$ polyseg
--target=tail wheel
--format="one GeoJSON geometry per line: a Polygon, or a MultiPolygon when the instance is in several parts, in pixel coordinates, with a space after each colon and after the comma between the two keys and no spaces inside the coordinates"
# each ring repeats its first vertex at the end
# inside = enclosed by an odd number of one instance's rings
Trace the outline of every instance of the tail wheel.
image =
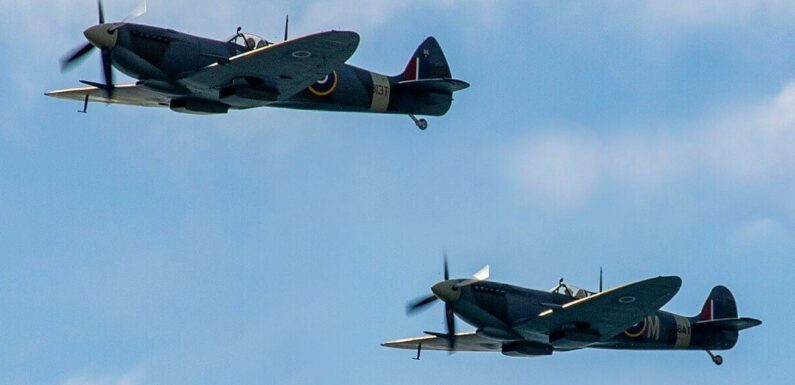
{"type": "Polygon", "coordinates": [[[423,119],[419,119],[417,125],[420,130],[424,130],[427,129],[428,125],[428,124],[427,120],[423,119]]]}
{"type": "Polygon", "coordinates": [[[420,130],[424,130],[428,128],[428,124],[427,120],[423,119],[418,119],[415,115],[411,114],[407,115],[410,117],[415,124],[420,130]]]}
{"type": "Polygon", "coordinates": [[[712,359],[713,363],[719,366],[722,365],[723,361],[723,357],[721,355],[717,355],[713,354],[710,350],[706,350],[706,351],[712,359]]]}

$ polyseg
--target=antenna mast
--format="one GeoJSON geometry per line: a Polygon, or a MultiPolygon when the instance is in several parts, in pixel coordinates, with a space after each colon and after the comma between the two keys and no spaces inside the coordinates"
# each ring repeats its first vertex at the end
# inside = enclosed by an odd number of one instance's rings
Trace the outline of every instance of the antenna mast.
{"type": "Polygon", "coordinates": [[[602,292],[603,290],[603,271],[601,266],[600,265],[599,276],[599,292],[602,292]]]}
{"type": "Polygon", "coordinates": [[[285,25],[284,32],[284,41],[287,41],[288,39],[288,31],[289,19],[289,15],[290,14],[286,15],[285,25]]]}

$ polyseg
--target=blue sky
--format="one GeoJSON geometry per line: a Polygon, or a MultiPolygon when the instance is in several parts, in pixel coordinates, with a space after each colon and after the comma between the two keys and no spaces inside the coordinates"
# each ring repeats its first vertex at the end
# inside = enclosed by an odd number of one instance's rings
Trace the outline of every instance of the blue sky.
{"type": "MultiPolygon", "coordinates": [[[[434,34],[443,46],[455,76],[472,83],[445,117],[429,119],[430,129],[420,133],[406,117],[261,109],[208,118],[120,106],[91,105],[87,115],[77,114],[78,104],[43,97],[42,92],[101,76],[96,54],[70,73],[60,74],[57,59],[84,40],[81,31],[96,21],[94,1],[22,2],[1,0],[0,5],[0,63],[3,88],[0,135],[0,384],[114,385],[252,383],[394,384],[451,382],[516,384],[557,382],[628,383],[781,383],[793,378],[792,335],[795,234],[795,7],[783,1],[609,1],[603,2],[377,1],[151,1],[142,22],[222,39],[238,27],[275,39],[280,35],[284,14],[290,12],[293,36],[333,28],[359,31],[363,40],[349,63],[385,73],[399,73],[422,38],[434,34]],[[410,361],[411,352],[380,348],[381,341],[443,329],[441,305],[412,319],[404,317],[405,302],[425,293],[441,276],[441,253],[448,250],[453,276],[466,276],[491,263],[492,279],[537,288],[552,287],[560,278],[595,289],[601,265],[608,286],[662,274],[680,275],[685,284],[666,310],[695,315],[712,286],[723,283],[734,291],[742,314],[764,319],[765,325],[744,333],[722,367],[715,367],[704,352],[626,352],[582,351],[529,360],[478,354],[426,354],[421,362],[410,361]]],[[[132,0],[105,2],[108,19],[120,19],[137,4],[132,0]]]]}

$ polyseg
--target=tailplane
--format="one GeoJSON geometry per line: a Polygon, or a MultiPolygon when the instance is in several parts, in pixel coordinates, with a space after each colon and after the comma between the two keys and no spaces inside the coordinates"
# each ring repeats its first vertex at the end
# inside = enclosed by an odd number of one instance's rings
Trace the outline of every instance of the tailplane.
{"type": "Polygon", "coordinates": [[[699,314],[691,319],[694,336],[700,336],[700,344],[706,351],[717,366],[723,364],[723,356],[714,354],[711,350],[720,350],[731,349],[737,342],[740,331],[760,325],[762,321],[753,318],[743,317],[738,317],[737,304],[732,294],[725,286],[717,286],[712,289],[699,314]]]}
{"type": "Polygon", "coordinates": [[[745,317],[738,317],[737,305],[735,300],[729,289],[723,286],[717,286],[713,288],[703,306],[701,312],[695,317],[698,320],[695,322],[703,327],[708,327],[714,330],[733,331],[738,331],[760,325],[762,322],[756,319],[745,317]]]}
{"type": "Polygon", "coordinates": [[[408,114],[417,126],[423,130],[427,128],[427,120],[419,119],[414,115],[425,115],[440,116],[445,114],[449,109],[453,100],[453,93],[469,87],[469,83],[453,78],[448,63],[442,50],[437,41],[434,37],[427,37],[419,46],[411,57],[404,71],[400,74],[390,78],[395,94],[408,96],[401,99],[397,109],[408,114]]]}
{"type": "Polygon", "coordinates": [[[762,321],[753,318],[745,317],[740,318],[724,319],[720,319],[704,321],[699,321],[695,324],[704,327],[708,327],[713,330],[728,331],[733,331],[735,332],[761,325],[762,321]]]}

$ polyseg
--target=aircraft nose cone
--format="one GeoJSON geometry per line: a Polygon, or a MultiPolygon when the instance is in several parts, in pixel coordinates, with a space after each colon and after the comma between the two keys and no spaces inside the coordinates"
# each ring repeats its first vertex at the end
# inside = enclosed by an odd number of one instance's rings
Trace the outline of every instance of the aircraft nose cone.
{"type": "Polygon", "coordinates": [[[444,281],[435,284],[430,290],[440,299],[445,302],[455,302],[459,299],[461,294],[459,289],[454,287],[457,281],[452,280],[444,281]]]}
{"type": "Polygon", "coordinates": [[[118,35],[116,30],[112,30],[113,24],[107,23],[93,26],[85,30],[84,34],[88,41],[98,48],[113,48],[116,44],[118,35]]]}

